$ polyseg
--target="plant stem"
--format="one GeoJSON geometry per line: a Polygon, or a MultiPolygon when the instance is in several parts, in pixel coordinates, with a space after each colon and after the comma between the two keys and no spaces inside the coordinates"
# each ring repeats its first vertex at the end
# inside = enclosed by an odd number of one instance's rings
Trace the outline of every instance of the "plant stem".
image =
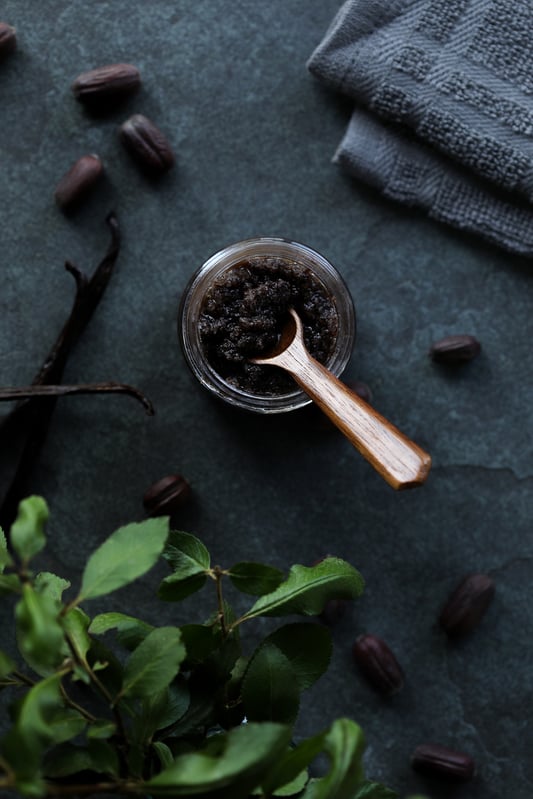
{"type": "Polygon", "coordinates": [[[80,713],[88,722],[93,723],[97,720],[92,714],[72,699],[71,699],[62,683],[60,683],[60,691],[63,698],[66,704],[73,709],[80,713]]]}
{"type": "Polygon", "coordinates": [[[130,782],[105,782],[93,784],[75,784],[71,785],[65,784],[57,785],[50,782],[47,785],[48,790],[46,795],[50,797],[65,795],[88,795],[96,793],[143,794],[143,788],[141,784],[130,782]]]}
{"type": "Polygon", "coordinates": [[[212,571],[212,575],[215,580],[216,584],[218,611],[218,617],[220,624],[222,635],[224,639],[228,637],[228,629],[226,624],[222,585],[222,579],[224,572],[220,566],[215,566],[212,571]]]}
{"type": "Polygon", "coordinates": [[[35,681],[33,680],[29,677],[23,674],[17,670],[15,670],[11,673],[18,679],[19,682],[29,686],[32,687],[35,685],[35,681]]]}

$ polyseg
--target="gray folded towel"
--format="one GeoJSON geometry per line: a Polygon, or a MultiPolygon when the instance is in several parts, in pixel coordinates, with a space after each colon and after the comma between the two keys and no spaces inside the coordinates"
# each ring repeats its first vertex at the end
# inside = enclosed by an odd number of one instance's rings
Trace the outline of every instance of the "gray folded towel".
{"type": "Polygon", "coordinates": [[[379,188],[385,195],[410,205],[423,208],[432,217],[479,234],[509,250],[528,255],[533,255],[533,14],[529,0],[347,0],[307,64],[312,73],[332,87],[353,97],[358,104],[334,159],[357,177],[379,188]]]}

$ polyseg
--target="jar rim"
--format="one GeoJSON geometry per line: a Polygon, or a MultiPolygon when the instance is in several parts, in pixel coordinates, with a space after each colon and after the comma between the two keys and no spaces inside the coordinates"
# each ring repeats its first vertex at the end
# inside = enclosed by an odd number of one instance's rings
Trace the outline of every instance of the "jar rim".
{"type": "Polygon", "coordinates": [[[216,278],[245,258],[256,256],[274,256],[294,261],[309,268],[330,294],[336,309],[339,327],[333,352],[325,366],[337,377],[342,373],[351,355],[356,333],[356,316],[352,297],[344,280],[336,268],[321,254],[309,246],[287,238],[260,236],[242,240],[229,245],[211,255],[192,275],[183,291],[178,310],[178,338],[187,364],[198,381],[215,396],[236,407],[262,414],[285,412],[303,407],[313,402],[304,391],[297,387],[292,392],[273,395],[262,395],[249,393],[227,382],[213,368],[204,356],[199,335],[199,317],[202,301],[207,289],[216,278]]]}

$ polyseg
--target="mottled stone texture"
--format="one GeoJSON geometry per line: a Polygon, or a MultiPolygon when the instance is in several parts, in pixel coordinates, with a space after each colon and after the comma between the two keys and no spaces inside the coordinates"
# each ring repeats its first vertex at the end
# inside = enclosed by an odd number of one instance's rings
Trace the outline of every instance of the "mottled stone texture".
{"type": "MultiPolygon", "coordinates": [[[[476,780],[456,793],[463,799],[528,799],[533,793],[533,647],[533,585],[531,404],[531,265],[383,200],[345,176],[329,162],[351,114],[349,104],[318,87],[304,66],[337,9],[339,0],[155,0],[149,3],[48,0],[45,9],[30,0],[4,0],[1,16],[17,28],[19,47],[0,67],[0,206],[1,210],[0,383],[27,383],[52,342],[70,306],[74,281],[62,268],[66,257],[89,270],[106,249],[105,213],[114,207],[123,228],[124,246],[113,282],[67,367],[65,381],[124,380],[147,391],[158,411],[151,420],[128,398],[76,397],[61,400],[31,488],[47,497],[52,511],[47,567],[77,579],[86,555],[118,525],[142,517],[142,495],[147,486],[165,474],[180,472],[190,480],[195,499],[175,524],[200,535],[223,566],[241,559],[262,560],[284,568],[294,561],[308,563],[328,552],[347,558],[362,571],[368,585],[364,596],[335,629],[333,665],[303,706],[298,730],[311,733],[341,714],[355,718],[366,731],[368,773],[402,792],[425,792],[435,798],[456,795],[411,773],[408,756],[417,744],[429,740],[469,751],[479,764],[476,780]],[[193,270],[214,251],[234,241],[259,234],[287,236],[320,250],[338,267],[352,291],[358,313],[358,343],[345,377],[369,383],[376,407],[433,454],[434,467],[425,488],[396,495],[335,430],[323,426],[313,408],[280,418],[262,418],[233,411],[213,401],[191,376],[177,347],[175,318],[180,294],[193,270]],[[441,606],[464,572],[487,571],[497,580],[496,599],[479,628],[463,643],[450,645],[435,624],[441,606]],[[106,118],[93,118],[73,99],[69,85],[81,71],[120,60],[138,65],[144,78],[141,91],[106,118]],[[117,127],[132,113],[145,113],[168,136],[178,157],[175,170],[154,183],[139,173],[118,140],[117,127]],[[374,632],[388,642],[406,671],[406,689],[388,701],[374,694],[355,670],[349,649],[361,632],[374,632]],[[77,157],[93,151],[101,156],[108,175],[78,214],[65,218],[52,201],[55,184],[77,157]],[[454,371],[431,364],[427,353],[432,340],[454,333],[474,334],[484,346],[480,358],[454,371]]],[[[117,593],[113,606],[164,624],[198,612],[197,601],[161,608],[153,596],[157,577],[148,575],[134,588],[117,593]]]]}

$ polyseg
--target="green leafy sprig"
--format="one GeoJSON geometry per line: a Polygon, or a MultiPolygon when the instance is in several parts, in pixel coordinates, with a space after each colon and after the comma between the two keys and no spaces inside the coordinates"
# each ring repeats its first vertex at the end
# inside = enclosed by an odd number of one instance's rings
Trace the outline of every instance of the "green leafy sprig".
{"type": "Polygon", "coordinates": [[[45,546],[48,509],[42,497],[24,499],[9,534],[9,545],[0,530],[0,597],[13,596],[17,645],[23,664],[0,650],[0,687],[13,691],[12,724],[0,741],[0,789],[34,797],[107,793],[212,799],[287,796],[314,799],[388,799],[396,794],[365,779],[361,762],[364,746],[363,734],[355,722],[342,717],[317,735],[294,744],[293,730],[302,694],[327,670],[332,646],[328,629],[310,620],[292,620],[268,634],[250,655],[245,654],[241,638],[242,625],[260,617],[317,616],[330,599],[356,599],[364,588],[359,572],[344,560],[328,557],[313,567],[294,565],[287,575],[272,566],[243,562],[227,568],[212,566],[209,552],[202,542],[189,533],[169,530],[166,517],[120,527],[89,557],[73,599],[62,598],[72,588],[69,581],[48,572],[33,572],[35,559],[45,546]],[[162,555],[172,571],[158,586],[161,600],[178,602],[210,583],[214,585],[215,612],[207,621],[158,628],[134,616],[112,611],[90,617],[85,610],[92,600],[122,588],[150,570],[162,555]],[[227,585],[255,599],[247,611],[237,617],[223,595],[227,585]],[[307,769],[322,752],[330,759],[328,772],[311,778],[307,769]]]}

